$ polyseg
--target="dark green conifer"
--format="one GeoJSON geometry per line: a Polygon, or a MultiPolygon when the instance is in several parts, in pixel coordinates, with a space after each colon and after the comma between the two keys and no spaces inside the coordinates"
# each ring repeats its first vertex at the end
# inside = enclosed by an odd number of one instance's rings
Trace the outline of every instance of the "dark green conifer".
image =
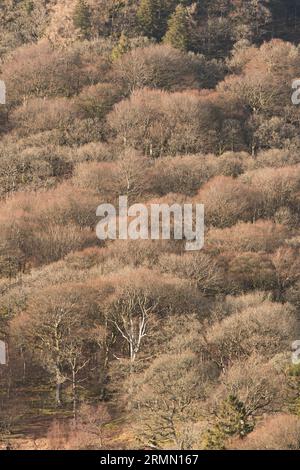
{"type": "Polygon", "coordinates": [[[178,5],[175,10],[175,11],[171,16],[168,22],[168,28],[164,38],[164,42],[176,48],[184,51],[188,49],[189,45],[189,32],[188,23],[187,12],[186,8],[182,5],[178,5]]]}
{"type": "Polygon", "coordinates": [[[171,6],[169,0],[140,0],[140,2],[137,13],[138,22],[143,34],[147,35],[146,36],[155,38],[159,40],[163,37],[167,26],[167,22],[170,11],[171,6]]]}
{"type": "Polygon", "coordinates": [[[254,426],[253,420],[248,417],[245,405],[235,396],[231,395],[221,403],[216,412],[216,424],[210,429],[209,429],[204,438],[204,447],[207,449],[213,449],[217,450],[224,449],[225,447],[226,440],[231,437],[236,436],[243,438],[253,430],[254,426]]]}
{"type": "Polygon", "coordinates": [[[91,29],[91,12],[89,7],[85,1],[86,0],[78,0],[78,1],[75,7],[73,15],[73,22],[75,27],[79,30],[81,34],[84,39],[88,39],[90,37],[91,29]]]}

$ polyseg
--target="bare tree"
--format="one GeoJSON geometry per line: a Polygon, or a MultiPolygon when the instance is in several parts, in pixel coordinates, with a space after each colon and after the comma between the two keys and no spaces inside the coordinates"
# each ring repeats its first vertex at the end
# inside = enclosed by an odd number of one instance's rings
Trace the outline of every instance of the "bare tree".
{"type": "Polygon", "coordinates": [[[197,419],[197,400],[204,396],[206,387],[205,368],[194,354],[189,352],[184,352],[180,354],[164,354],[154,360],[150,366],[137,381],[135,400],[137,419],[137,437],[142,443],[153,448],[163,448],[167,445],[177,449],[191,449],[197,438],[194,432],[194,424],[197,419]]]}
{"type": "Polygon", "coordinates": [[[13,328],[14,334],[26,339],[27,348],[34,353],[42,365],[53,378],[56,386],[56,406],[62,406],[62,386],[67,380],[71,380],[73,392],[74,419],[76,417],[78,374],[85,368],[89,361],[89,349],[90,333],[93,325],[91,314],[97,307],[97,290],[87,288],[80,284],[74,285],[65,284],[46,289],[31,298],[26,312],[17,319],[13,328]]]}
{"type": "Polygon", "coordinates": [[[126,286],[122,291],[120,296],[116,300],[113,305],[110,314],[110,321],[128,345],[130,364],[133,365],[140,350],[144,339],[150,334],[151,326],[152,314],[154,314],[158,303],[152,301],[146,291],[141,289],[128,286],[126,286]]]}

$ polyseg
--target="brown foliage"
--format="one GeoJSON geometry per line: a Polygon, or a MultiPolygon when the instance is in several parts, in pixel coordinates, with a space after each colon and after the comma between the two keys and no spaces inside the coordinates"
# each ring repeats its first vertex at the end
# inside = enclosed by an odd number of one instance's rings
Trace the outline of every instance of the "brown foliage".
{"type": "Polygon", "coordinates": [[[180,90],[188,88],[195,88],[199,86],[199,80],[197,72],[198,65],[196,59],[169,46],[163,45],[155,45],[145,48],[138,48],[134,49],[122,56],[119,60],[115,62],[112,72],[114,80],[121,84],[127,92],[131,93],[137,89],[146,87],[170,90],[180,90]]]}
{"type": "Polygon", "coordinates": [[[32,193],[19,193],[1,205],[0,213],[2,224],[1,233],[2,239],[7,241],[11,249],[20,249],[24,255],[26,260],[37,264],[46,263],[57,260],[71,251],[84,248],[96,242],[95,237],[89,227],[94,227],[96,223],[95,209],[100,201],[92,192],[79,190],[75,192],[73,187],[65,184],[55,189],[40,194],[32,193]]]}
{"type": "Polygon", "coordinates": [[[275,268],[271,260],[270,256],[262,252],[257,253],[249,252],[245,252],[237,255],[228,254],[228,270],[229,284],[233,292],[236,290],[239,291],[247,291],[252,289],[271,290],[276,287],[276,275],[275,268]]]}
{"type": "MultiPolygon", "coordinates": [[[[288,304],[283,305],[258,298],[254,299],[248,298],[246,305],[235,305],[236,311],[219,322],[215,322],[208,330],[205,335],[204,348],[208,353],[212,361],[216,362],[220,368],[228,367],[233,361],[248,357],[253,353],[258,353],[267,358],[272,358],[276,354],[287,351],[292,340],[294,333],[297,328],[297,320],[294,309],[288,304]]],[[[244,301],[247,299],[241,296],[240,301],[244,301]]]]}
{"type": "Polygon", "coordinates": [[[115,103],[119,101],[122,96],[122,90],[116,86],[109,83],[98,83],[98,84],[87,87],[82,90],[80,94],[76,97],[74,101],[74,105],[78,111],[79,116],[85,118],[95,118],[103,119],[110,111],[115,103]]]}
{"type": "Polygon", "coordinates": [[[108,117],[109,123],[123,145],[142,150],[144,154],[156,157],[169,153],[174,154],[183,154],[203,151],[207,153],[217,149],[217,132],[220,118],[217,106],[198,94],[190,92],[176,93],[171,94],[163,91],[143,89],[133,93],[129,99],[118,103],[108,117]]]}
{"type": "Polygon", "coordinates": [[[25,45],[17,49],[6,59],[4,69],[3,78],[8,85],[8,95],[9,105],[18,104],[32,96],[40,97],[51,96],[63,96],[68,97],[79,92],[82,87],[100,80],[102,75],[106,68],[105,62],[94,54],[93,61],[89,62],[92,59],[90,51],[76,51],[75,49],[59,50],[55,50],[48,41],[44,40],[37,44],[25,45]]]}
{"type": "Polygon", "coordinates": [[[300,450],[300,422],[299,417],[286,414],[275,414],[265,419],[246,439],[233,441],[229,447],[230,449],[247,450],[300,450]]]}
{"type": "Polygon", "coordinates": [[[247,417],[252,419],[254,423],[257,418],[262,416],[267,412],[271,413],[276,411],[283,405],[286,398],[286,392],[285,375],[272,361],[268,362],[262,357],[255,353],[245,360],[235,361],[222,377],[222,382],[216,391],[215,398],[217,402],[221,399],[225,399],[229,396],[235,396],[245,407],[247,417]]]}
{"type": "Polygon", "coordinates": [[[34,98],[14,110],[11,115],[11,122],[16,131],[19,135],[24,136],[55,129],[65,130],[72,122],[76,116],[76,112],[71,100],[64,98],[46,99],[38,98],[34,98]]]}
{"type": "Polygon", "coordinates": [[[187,279],[194,283],[201,292],[206,295],[211,295],[217,292],[221,292],[224,285],[224,274],[220,266],[210,256],[201,252],[194,254],[189,254],[181,255],[171,254],[162,255],[159,259],[159,265],[162,272],[171,273],[184,279],[187,279]]]}
{"type": "Polygon", "coordinates": [[[246,173],[241,177],[242,181],[247,182],[250,186],[262,200],[262,210],[264,215],[268,217],[272,216],[280,208],[286,206],[297,209],[299,204],[298,196],[300,187],[300,178],[299,165],[289,166],[281,168],[264,168],[247,173],[246,173]]]}
{"type": "Polygon", "coordinates": [[[220,252],[252,252],[273,252],[283,244],[286,239],[290,236],[290,231],[284,226],[275,224],[270,221],[260,220],[254,223],[247,223],[239,222],[235,225],[229,228],[220,229],[212,228],[207,235],[207,243],[209,247],[220,252]]]}
{"type": "Polygon", "coordinates": [[[259,197],[259,193],[244,183],[232,178],[223,176],[219,176],[214,178],[201,188],[195,200],[205,205],[206,217],[207,223],[217,227],[223,228],[233,225],[239,221],[252,221],[256,216],[260,202],[259,197]]]}

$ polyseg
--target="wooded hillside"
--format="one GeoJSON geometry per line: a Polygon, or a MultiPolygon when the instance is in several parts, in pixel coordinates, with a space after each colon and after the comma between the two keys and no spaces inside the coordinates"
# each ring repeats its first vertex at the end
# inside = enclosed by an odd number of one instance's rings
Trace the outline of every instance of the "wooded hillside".
{"type": "Polygon", "coordinates": [[[300,77],[300,0],[1,0],[0,5],[0,78],[7,85],[6,105],[0,105],[0,339],[8,343],[8,366],[0,366],[0,445],[21,449],[300,449],[300,366],[292,363],[292,343],[300,339],[300,106],[292,104],[292,82],[300,77]],[[101,242],[96,237],[96,208],[102,203],[117,204],[118,196],[127,194],[130,203],[205,204],[205,245],[202,251],[186,253],[183,241],[120,240],[101,242]]]}

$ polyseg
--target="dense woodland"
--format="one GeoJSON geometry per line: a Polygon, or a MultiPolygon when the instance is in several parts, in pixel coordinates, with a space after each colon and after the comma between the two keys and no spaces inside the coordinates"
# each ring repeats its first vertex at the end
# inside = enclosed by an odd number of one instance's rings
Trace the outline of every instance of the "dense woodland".
{"type": "Polygon", "coordinates": [[[0,5],[0,77],[7,85],[7,104],[0,107],[0,338],[8,343],[9,365],[0,367],[0,442],[18,449],[300,449],[300,367],[291,362],[291,344],[300,338],[299,318],[300,300],[300,107],[291,104],[292,82],[300,76],[300,0],[1,0],[0,5]],[[103,202],[115,203],[120,195],[128,195],[130,202],[205,203],[205,248],[189,254],[181,241],[127,241],[101,242],[96,238],[96,207],[103,202]]]}

